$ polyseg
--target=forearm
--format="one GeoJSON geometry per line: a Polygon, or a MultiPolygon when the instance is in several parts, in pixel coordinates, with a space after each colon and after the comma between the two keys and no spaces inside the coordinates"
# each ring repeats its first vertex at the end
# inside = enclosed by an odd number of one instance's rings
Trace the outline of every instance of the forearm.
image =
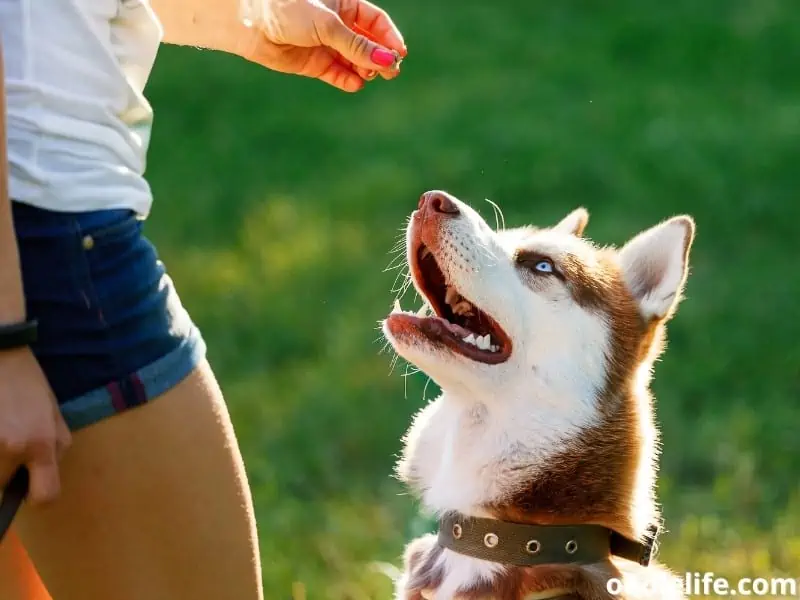
{"type": "Polygon", "coordinates": [[[164,42],[169,44],[193,46],[236,53],[242,40],[251,31],[240,21],[240,0],[151,0],[150,4],[162,25],[164,32],[164,42]]]}
{"type": "Polygon", "coordinates": [[[0,43],[0,324],[8,324],[20,322],[26,318],[18,250],[11,213],[11,206],[8,194],[8,175],[6,119],[5,84],[3,65],[2,45],[0,43]]]}

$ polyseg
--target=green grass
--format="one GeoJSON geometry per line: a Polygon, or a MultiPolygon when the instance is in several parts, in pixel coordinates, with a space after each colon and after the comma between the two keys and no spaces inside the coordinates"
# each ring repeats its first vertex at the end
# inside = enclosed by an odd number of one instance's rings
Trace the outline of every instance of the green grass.
{"type": "Polygon", "coordinates": [[[204,332],[239,435],[255,497],[267,598],[289,598],[303,587],[310,599],[389,599],[391,584],[366,566],[376,560],[395,562],[415,527],[416,506],[389,474],[410,415],[424,403],[422,375],[403,379],[380,352],[376,323],[389,309],[394,272],[384,272],[397,235],[422,190],[445,188],[491,216],[485,197],[500,203],[510,224],[551,223],[579,204],[593,212],[588,234],[602,243],[621,243],[639,230],[675,213],[691,212],[699,224],[687,297],[671,327],[669,350],[657,367],[654,385],[665,444],[659,488],[668,525],[660,556],[678,571],[710,571],[731,577],[800,574],[800,345],[798,244],[800,128],[800,12],[791,0],[626,0],[614,3],[462,0],[458,3],[384,0],[405,34],[410,53],[399,79],[375,82],[353,97],[314,81],[268,72],[239,59],[186,48],[163,48],[148,90],[157,118],[148,172],[157,199],[146,231],[157,243],[185,303],[204,332]]]}

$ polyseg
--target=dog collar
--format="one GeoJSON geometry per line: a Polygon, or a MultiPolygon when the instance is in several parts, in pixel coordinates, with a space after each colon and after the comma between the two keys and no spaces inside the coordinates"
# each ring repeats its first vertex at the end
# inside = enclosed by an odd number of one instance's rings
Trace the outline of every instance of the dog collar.
{"type": "Polygon", "coordinates": [[[653,525],[649,528],[647,540],[643,542],[634,541],[608,528],[598,525],[530,525],[485,518],[469,517],[459,513],[449,513],[440,519],[438,541],[440,545],[460,554],[500,564],[520,566],[531,566],[549,564],[589,564],[606,561],[611,554],[647,567],[654,552],[654,547],[661,527],[653,525]]]}

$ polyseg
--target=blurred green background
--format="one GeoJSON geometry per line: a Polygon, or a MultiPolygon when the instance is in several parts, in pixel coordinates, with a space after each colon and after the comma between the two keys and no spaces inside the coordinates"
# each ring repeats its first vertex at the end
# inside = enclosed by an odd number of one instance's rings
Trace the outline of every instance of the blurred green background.
{"type": "Polygon", "coordinates": [[[601,243],[620,244],[641,229],[678,212],[691,212],[699,224],[687,297],[671,326],[669,350],[656,368],[655,389],[664,445],[659,491],[669,532],[662,539],[661,557],[679,572],[707,570],[732,577],[800,574],[800,389],[798,232],[800,170],[800,10],[792,0],[622,0],[612,5],[579,1],[431,2],[383,0],[405,35],[410,54],[397,81],[376,81],[354,96],[317,82],[266,71],[235,57],[187,48],[163,47],[148,90],[157,117],[148,172],[157,199],[146,230],[157,244],[185,302],[209,341],[210,355],[227,397],[246,461],[256,504],[267,598],[389,599],[391,582],[369,566],[374,561],[398,562],[404,543],[420,529],[414,502],[390,474],[409,416],[425,402],[423,375],[404,378],[402,365],[390,374],[390,355],[382,354],[377,323],[390,309],[395,271],[384,272],[400,230],[422,191],[442,187],[472,204],[493,222],[489,198],[500,204],[510,225],[553,223],[578,204],[592,212],[588,234],[601,243]]]}

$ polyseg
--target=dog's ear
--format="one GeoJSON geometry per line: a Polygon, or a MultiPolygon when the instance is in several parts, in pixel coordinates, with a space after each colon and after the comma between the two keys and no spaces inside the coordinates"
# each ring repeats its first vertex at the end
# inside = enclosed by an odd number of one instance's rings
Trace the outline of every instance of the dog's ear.
{"type": "Polygon", "coordinates": [[[624,279],[637,302],[642,316],[649,321],[653,319],[666,319],[670,317],[679,301],[687,277],[689,256],[695,233],[695,222],[690,216],[676,216],[640,233],[628,242],[619,252],[619,259],[624,279]]]}
{"type": "Polygon", "coordinates": [[[579,207],[571,212],[551,229],[578,237],[581,237],[585,228],[588,224],[589,214],[585,208],[579,207]]]}

